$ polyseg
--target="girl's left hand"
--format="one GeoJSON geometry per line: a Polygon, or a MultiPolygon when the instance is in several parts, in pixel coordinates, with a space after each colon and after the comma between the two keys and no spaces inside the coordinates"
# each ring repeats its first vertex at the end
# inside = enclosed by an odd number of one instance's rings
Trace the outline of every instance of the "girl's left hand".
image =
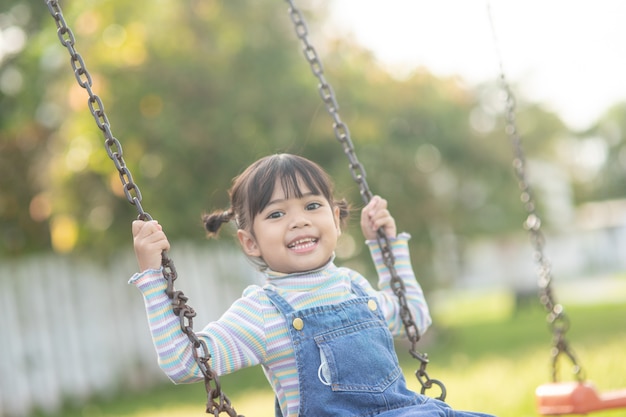
{"type": "Polygon", "coordinates": [[[382,227],[385,234],[388,238],[395,238],[397,233],[395,221],[391,215],[387,208],[387,201],[379,196],[374,196],[370,201],[363,209],[361,215],[361,226],[364,237],[368,240],[374,240],[377,236],[377,230],[382,227]]]}

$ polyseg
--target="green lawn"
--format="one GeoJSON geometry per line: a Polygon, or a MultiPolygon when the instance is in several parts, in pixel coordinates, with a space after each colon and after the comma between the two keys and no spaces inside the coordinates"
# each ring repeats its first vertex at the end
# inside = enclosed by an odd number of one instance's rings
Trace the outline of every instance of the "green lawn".
{"type": "MultiPolygon", "coordinates": [[[[428,368],[429,376],[444,381],[448,392],[447,402],[455,408],[488,412],[503,417],[523,417],[537,416],[534,404],[535,387],[550,380],[550,335],[543,310],[536,304],[513,313],[508,297],[496,295],[453,300],[454,308],[443,306],[436,309],[435,319],[437,323],[420,344],[420,350],[428,352],[431,360],[428,368]]],[[[626,304],[566,306],[572,324],[568,339],[589,379],[593,381],[600,391],[626,388],[626,374],[623,360],[626,343],[626,304]]],[[[63,417],[177,417],[204,416],[205,393],[202,383],[183,386],[166,385],[147,393],[127,393],[105,401],[95,400],[81,408],[64,410],[63,417]]],[[[259,367],[222,377],[222,385],[238,412],[249,417],[273,417],[273,397],[259,367]]],[[[399,342],[398,352],[410,386],[414,389],[420,389],[413,373],[418,364],[406,352],[406,346],[399,342]]],[[[570,364],[564,360],[561,367],[561,380],[571,380],[570,364]]],[[[625,409],[601,412],[602,417],[625,416],[625,409]]]]}

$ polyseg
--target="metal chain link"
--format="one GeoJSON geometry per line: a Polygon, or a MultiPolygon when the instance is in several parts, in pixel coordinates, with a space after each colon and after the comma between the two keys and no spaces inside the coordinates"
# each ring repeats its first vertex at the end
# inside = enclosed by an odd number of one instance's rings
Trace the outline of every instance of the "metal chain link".
{"type": "Polygon", "coordinates": [[[541,229],[542,221],[538,214],[532,189],[527,177],[526,162],[516,121],[516,100],[511,88],[506,79],[501,54],[499,50],[495,27],[489,3],[487,3],[489,19],[500,72],[499,80],[505,95],[505,132],[509,139],[512,146],[514,155],[513,166],[521,194],[520,198],[527,213],[527,217],[524,223],[524,228],[528,230],[531,243],[534,250],[534,259],[537,265],[539,296],[540,301],[548,313],[547,318],[553,337],[552,360],[552,380],[557,383],[558,377],[558,358],[564,354],[573,364],[573,373],[580,382],[584,378],[582,370],[577,359],[567,341],[565,335],[569,328],[570,323],[562,305],[556,302],[552,285],[553,280],[551,264],[544,251],[545,239],[541,229]]]}
{"type": "MultiPolygon", "coordinates": [[[[286,0],[289,6],[289,13],[297,36],[301,42],[303,53],[314,75],[318,81],[318,91],[328,113],[333,120],[333,128],[336,139],[340,142],[349,161],[349,166],[353,180],[359,185],[361,197],[365,203],[369,202],[373,196],[366,181],[366,173],[364,168],[357,158],[348,127],[341,119],[338,112],[339,108],[333,89],[324,76],[323,66],[314,46],[309,42],[308,29],[304,17],[292,0],[286,0]]],[[[390,242],[381,227],[377,234],[377,240],[380,247],[384,263],[391,275],[391,288],[398,298],[400,307],[400,315],[408,338],[411,344],[409,353],[422,364],[416,372],[416,376],[421,386],[421,393],[423,394],[434,386],[438,386],[441,392],[437,399],[445,400],[446,392],[444,384],[440,381],[429,377],[426,371],[426,367],[429,361],[427,354],[418,352],[415,346],[420,338],[419,331],[414,321],[406,299],[406,291],[404,283],[397,273],[395,266],[395,261],[390,242]]]]}
{"type": "MultiPolygon", "coordinates": [[[[113,162],[118,172],[127,200],[138,210],[138,219],[146,221],[153,219],[143,208],[141,204],[142,198],[140,190],[134,181],[131,173],[124,160],[121,143],[113,135],[101,98],[92,91],[92,77],[85,65],[83,58],[75,49],[75,38],[72,30],[68,27],[59,4],[57,0],[46,0],[46,4],[56,24],[58,37],[62,45],[68,50],[71,60],[71,65],[78,84],[88,92],[88,107],[99,129],[103,132],[105,139],[105,146],[108,156],[113,162]]],[[[238,417],[237,413],[232,407],[228,398],[221,390],[219,379],[217,375],[211,368],[209,364],[211,357],[205,342],[197,337],[193,330],[193,317],[197,316],[193,308],[185,303],[189,300],[182,291],[174,290],[174,282],[178,276],[173,262],[164,251],[162,257],[163,275],[167,282],[166,292],[172,303],[174,313],[179,317],[181,329],[188,337],[193,348],[193,356],[204,377],[205,385],[207,392],[207,401],[206,412],[218,416],[222,413],[226,413],[232,417],[238,417]]]]}

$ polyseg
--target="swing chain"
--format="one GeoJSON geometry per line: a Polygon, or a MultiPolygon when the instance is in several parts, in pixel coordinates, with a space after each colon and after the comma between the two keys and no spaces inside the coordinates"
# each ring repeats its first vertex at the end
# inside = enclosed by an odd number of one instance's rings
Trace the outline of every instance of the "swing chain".
{"type": "Polygon", "coordinates": [[[372,197],[366,179],[366,174],[364,168],[360,163],[356,155],[348,127],[341,119],[338,113],[339,107],[333,88],[327,81],[325,77],[322,63],[316,50],[309,40],[308,35],[308,29],[302,13],[295,5],[292,0],[286,0],[289,6],[289,14],[297,36],[302,43],[304,55],[314,75],[319,80],[318,91],[327,111],[333,119],[333,129],[336,139],[343,145],[344,151],[349,160],[349,165],[353,179],[359,186],[362,199],[366,204],[372,197]]]}
{"type": "Polygon", "coordinates": [[[141,202],[142,198],[140,190],[133,180],[130,170],[126,166],[123,156],[123,151],[120,142],[113,136],[107,116],[101,99],[92,91],[92,78],[85,65],[83,58],[74,48],[75,38],[73,33],[66,23],[59,4],[57,0],[46,0],[47,6],[57,26],[57,34],[61,44],[69,51],[72,67],[78,84],[88,92],[88,106],[97,125],[103,133],[105,138],[105,146],[108,156],[114,163],[119,174],[125,195],[129,203],[135,206],[138,212],[138,218],[144,220],[152,220],[151,216],[142,209],[141,202]]]}
{"type": "MultiPolygon", "coordinates": [[[[57,35],[62,45],[68,50],[71,60],[71,64],[77,83],[88,92],[88,107],[99,129],[104,133],[106,153],[113,162],[118,172],[126,198],[130,204],[136,207],[139,220],[149,221],[153,218],[149,213],[145,212],[141,204],[142,198],[140,190],[134,181],[131,173],[124,160],[122,146],[118,139],[113,136],[108,118],[105,112],[103,103],[100,97],[94,93],[92,87],[93,81],[81,55],[75,50],[75,37],[65,20],[62,10],[57,0],[45,0],[50,13],[54,19],[57,27],[57,35]]],[[[212,370],[209,364],[211,356],[204,340],[199,339],[193,331],[193,319],[196,315],[195,310],[186,304],[188,299],[182,292],[173,290],[174,282],[178,276],[173,262],[164,250],[162,254],[162,265],[163,275],[167,282],[166,294],[172,301],[173,311],[179,318],[181,329],[188,337],[193,348],[192,353],[195,360],[204,377],[208,397],[206,411],[217,416],[224,412],[233,417],[238,417],[229,400],[222,392],[217,374],[212,370]]]]}
{"type": "MultiPolygon", "coordinates": [[[[348,127],[341,119],[338,112],[339,106],[333,89],[325,77],[322,63],[316,50],[309,40],[307,25],[303,16],[292,0],[286,0],[289,6],[289,14],[297,36],[301,42],[304,55],[314,75],[318,81],[318,91],[328,113],[333,120],[333,130],[336,138],[340,143],[349,161],[349,166],[353,180],[358,184],[363,201],[367,204],[373,196],[366,180],[366,173],[364,167],[358,160],[348,127]]],[[[412,357],[420,361],[420,367],[416,372],[416,376],[421,386],[421,393],[423,394],[434,385],[440,387],[441,393],[437,399],[445,401],[446,391],[444,384],[440,381],[429,377],[426,371],[426,367],[429,361],[427,354],[418,352],[416,346],[420,338],[419,330],[413,318],[406,299],[406,291],[404,283],[397,273],[395,266],[395,260],[389,240],[382,229],[377,230],[377,241],[380,248],[383,260],[391,275],[390,285],[399,302],[400,308],[400,316],[404,326],[406,334],[411,344],[409,352],[412,357]]]]}
{"type": "MultiPolygon", "coordinates": [[[[541,219],[537,213],[533,192],[527,177],[526,160],[516,122],[516,99],[505,77],[502,62],[500,58],[500,83],[505,95],[505,132],[511,143],[514,154],[513,167],[521,194],[520,198],[528,214],[523,227],[528,230],[531,243],[534,250],[534,257],[537,267],[539,294],[540,302],[548,313],[547,320],[553,336],[552,361],[552,378],[555,383],[558,379],[557,364],[559,356],[564,355],[573,363],[573,372],[580,382],[583,378],[583,373],[577,359],[564,336],[569,329],[569,320],[562,305],[556,302],[552,286],[552,272],[551,265],[544,251],[545,237],[541,229],[541,219]]],[[[491,21],[494,38],[493,21],[491,21]]],[[[501,54],[497,53],[498,58],[501,54]]]]}

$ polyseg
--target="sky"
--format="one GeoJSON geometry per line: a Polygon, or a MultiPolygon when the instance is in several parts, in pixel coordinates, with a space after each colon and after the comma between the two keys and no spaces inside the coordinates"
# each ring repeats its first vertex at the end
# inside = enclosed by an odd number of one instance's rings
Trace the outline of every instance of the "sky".
{"type": "Polygon", "coordinates": [[[342,36],[352,36],[362,45],[373,52],[379,60],[395,74],[401,76],[418,67],[424,67],[437,76],[460,76],[470,85],[499,78],[500,72],[500,55],[506,78],[516,89],[515,94],[528,100],[541,103],[558,114],[572,129],[585,129],[612,105],[626,99],[626,1],[620,0],[396,0],[330,0],[331,18],[328,29],[342,36]],[[490,21],[495,29],[495,42],[490,21]]]}

